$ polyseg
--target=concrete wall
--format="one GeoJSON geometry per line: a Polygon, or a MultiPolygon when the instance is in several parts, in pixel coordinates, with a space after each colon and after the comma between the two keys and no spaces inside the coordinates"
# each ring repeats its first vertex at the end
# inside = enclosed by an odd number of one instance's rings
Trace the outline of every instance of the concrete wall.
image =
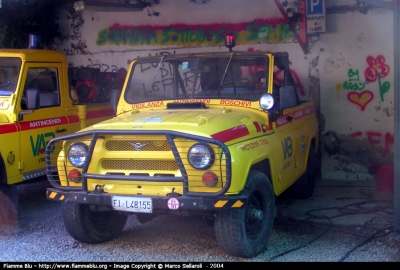
{"type": "MultiPolygon", "coordinates": [[[[154,4],[142,11],[130,12],[103,12],[85,11],[81,13],[85,23],[78,29],[78,37],[60,45],[59,49],[67,53],[71,64],[75,66],[100,65],[105,69],[105,65],[121,68],[127,68],[130,61],[137,57],[164,53],[168,54],[210,51],[225,51],[222,37],[229,31],[234,31],[239,37],[235,50],[255,50],[288,51],[292,64],[292,70],[300,87],[300,99],[315,99],[321,112],[322,146],[322,179],[365,180],[373,178],[373,167],[379,163],[391,163],[394,142],[393,65],[393,11],[359,4],[351,0],[326,0],[326,32],[308,37],[308,53],[305,54],[289,29],[274,0],[208,0],[203,4],[197,4],[189,0],[177,0],[171,1],[161,0],[160,4],[154,4]]],[[[296,7],[297,0],[280,2],[290,4],[286,7],[296,7]]],[[[65,20],[65,31],[70,31],[71,20],[65,20]]]]}

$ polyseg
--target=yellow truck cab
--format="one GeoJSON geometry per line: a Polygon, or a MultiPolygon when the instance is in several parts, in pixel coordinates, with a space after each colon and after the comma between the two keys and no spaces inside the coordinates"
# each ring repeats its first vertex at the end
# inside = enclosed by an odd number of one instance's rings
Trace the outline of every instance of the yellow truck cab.
{"type": "Polygon", "coordinates": [[[0,49],[0,56],[0,199],[0,222],[8,224],[15,222],[17,218],[18,202],[16,185],[40,178],[45,176],[45,149],[48,142],[52,139],[62,135],[73,133],[87,126],[114,116],[114,112],[111,108],[109,102],[98,104],[74,104],[74,100],[70,96],[71,81],[68,74],[68,63],[64,54],[55,51],[29,48],[31,49],[0,49]]]}
{"type": "MultiPolygon", "coordinates": [[[[114,118],[99,123],[73,134],[52,139],[46,147],[46,165],[48,178],[52,186],[46,192],[48,199],[62,202],[64,223],[69,234],[78,241],[89,243],[100,243],[120,236],[129,213],[134,214],[140,222],[147,222],[159,214],[201,215],[213,221],[217,242],[224,251],[231,255],[243,257],[253,257],[264,251],[272,231],[275,214],[275,198],[285,192],[297,198],[307,198],[312,196],[316,174],[316,155],[318,148],[319,133],[314,101],[299,101],[295,83],[290,71],[288,54],[284,52],[230,52],[178,54],[138,58],[131,62],[122,92],[112,92],[111,103],[117,114],[114,118]],[[285,76],[276,77],[276,72],[285,76]],[[59,153],[57,158],[52,152],[59,153]]],[[[227,47],[232,47],[227,37],[227,47]]]]}

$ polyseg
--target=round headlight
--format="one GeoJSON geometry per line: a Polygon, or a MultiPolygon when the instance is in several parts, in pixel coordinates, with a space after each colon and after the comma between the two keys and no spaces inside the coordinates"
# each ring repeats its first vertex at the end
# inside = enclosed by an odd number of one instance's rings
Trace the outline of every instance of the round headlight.
{"type": "Polygon", "coordinates": [[[88,152],[88,148],[85,144],[81,143],[76,143],[72,145],[71,146],[68,151],[68,158],[70,162],[73,166],[80,167],[80,168],[83,167],[87,159],[88,152]]]}
{"type": "Polygon", "coordinates": [[[270,94],[264,94],[260,99],[260,104],[261,108],[265,110],[269,110],[273,108],[275,104],[275,102],[274,97],[270,94]]]}
{"type": "Polygon", "coordinates": [[[199,169],[203,170],[208,168],[211,167],[214,161],[214,153],[211,147],[207,144],[200,144],[200,143],[192,146],[189,150],[188,154],[188,158],[190,165],[197,169],[199,169]]]}

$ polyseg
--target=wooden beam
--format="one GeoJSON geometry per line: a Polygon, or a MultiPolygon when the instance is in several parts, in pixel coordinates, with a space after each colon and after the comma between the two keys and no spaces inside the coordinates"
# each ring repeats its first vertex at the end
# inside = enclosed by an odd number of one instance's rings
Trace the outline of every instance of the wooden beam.
{"type": "Polygon", "coordinates": [[[274,0],[278,8],[282,15],[289,25],[289,29],[293,34],[301,47],[305,55],[306,54],[308,53],[308,46],[306,30],[306,17],[305,0],[298,0],[298,9],[299,17],[298,21],[300,25],[300,33],[297,32],[294,26],[297,22],[292,22],[288,16],[285,10],[279,0],[274,0]]]}

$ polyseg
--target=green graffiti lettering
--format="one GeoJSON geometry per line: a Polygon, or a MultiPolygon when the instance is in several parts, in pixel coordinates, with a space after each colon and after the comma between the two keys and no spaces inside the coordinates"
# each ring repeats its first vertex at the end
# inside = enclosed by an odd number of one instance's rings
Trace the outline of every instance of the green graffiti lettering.
{"type": "Polygon", "coordinates": [[[190,31],[188,30],[182,30],[184,31],[179,31],[179,33],[181,37],[181,42],[184,43],[188,42],[189,40],[190,31]]]}
{"type": "Polygon", "coordinates": [[[288,25],[282,24],[275,26],[277,27],[273,27],[270,25],[260,25],[257,29],[255,25],[256,24],[251,24],[247,29],[247,30],[250,34],[250,35],[246,37],[246,41],[270,41],[272,38],[278,41],[283,41],[294,37],[288,25]]]}
{"type": "Polygon", "coordinates": [[[349,82],[350,81],[358,81],[359,79],[359,71],[357,70],[354,71],[354,70],[350,68],[348,71],[349,82]]]}
{"type": "Polygon", "coordinates": [[[381,80],[381,75],[379,72],[378,74],[379,89],[380,93],[381,100],[383,103],[384,99],[384,94],[388,92],[390,88],[390,84],[391,83],[387,82],[382,83],[381,80]]]}
{"type": "Polygon", "coordinates": [[[163,40],[162,38],[161,44],[164,44],[170,41],[171,40],[170,35],[170,33],[174,33],[174,29],[167,29],[169,30],[164,30],[162,34],[163,36],[163,40]]]}
{"type": "Polygon", "coordinates": [[[127,44],[134,44],[134,38],[132,34],[132,30],[127,30],[126,32],[125,30],[124,43],[127,44]]]}
{"type": "Polygon", "coordinates": [[[191,32],[190,34],[189,32],[190,38],[190,42],[193,42],[198,41],[198,33],[196,32],[191,32]]]}
{"type": "MultiPolygon", "coordinates": [[[[219,45],[224,43],[225,35],[231,28],[216,29],[211,25],[197,27],[189,24],[186,29],[178,30],[172,27],[168,29],[161,29],[157,28],[151,29],[147,28],[137,28],[130,26],[119,27],[118,29],[112,28],[105,30],[101,30],[98,35],[97,42],[98,45],[111,44],[119,45],[124,44],[135,46],[146,44],[165,44],[172,45],[179,44],[183,45],[202,44],[206,42],[212,45],[219,45]],[[162,37],[159,43],[158,36],[162,37]]],[[[250,44],[262,41],[274,42],[287,41],[294,37],[288,24],[273,24],[265,23],[261,25],[252,22],[248,24],[247,28],[238,30],[235,34],[237,40],[240,34],[250,44]]],[[[301,25],[297,24],[294,26],[297,32],[301,25]]]]}
{"type": "Polygon", "coordinates": [[[122,42],[121,41],[119,34],[119,31],[115,30],[110,30],[108,34],[108,36],[109,40],[118,45],[122,42]]]}
{"type": "MultiPolygon", "coordinates": [[[[289,39],[293,39],[294,37],[293,33],[291,32],[288,24],[282,24],[278,26],[281,30],[281,34],[280,41],[288,40],[289,39]]],[[[297,23],[294,27],[296,32],[300,33],[300,25],[298,24],[297,23]]]]}
{"type": "Polygon", "coordinates": [[[135,45],[139,44],[145,44],[143,43],[149,44],[153,41],[157,44],[157,34],[155,30],[148,31],[144,30],[136,29],[121,29],[117,30],[111,29],[113,30],[102,30],[99,34],[97,42],[98,45],[104,45],[106,42],[118,45],[123,44],[135,45]]]}
{"type": "MultiPolygon", "coordinates": [[[[154,30],[149,31],[151,32],[143,31],[144,36],[144,40],[147,44],[151,44],[151,40],[153,39],[156,44],[157,42],[157,38],[156,31],[154,30]]],[[[143,45],[143,42],[142,43],[143,45]]]]}
{"type": "Polygon", "coordinates": [[[245,38],[247,39],[245,40],[249,41],[256,40],[258,35],[257,36],[258,30],[257,31],[256,27],[255,23],[251,23],[247,28],[247,31],[251,34],[245,38]]]}
{"type": "Polygon", "coordinates": [[[98,46],[104,45],[107,41],[108,39],[107,38],[108,30],[101,30],[98,35],[98,38],[96,42],[98,46]]]}
{"type": "Polygon", "coordinates": [[[197,37],[197,41],[202,43],[206,41],[205,33],[203,29],[199,29],[197,37]]]}
{"type": "MultiPolygon", "coordinates": [[[[216,44],[224,43],[225,37],[225,30],[221,29],[222,30],[218,30],[215,34],[215,40],[216,44]]],[[[237,39],[237,37],[235,34],[235,39],[237,39]]]]}
{"type": "Polygon", "coordinates": [[[133,44],[138,44],[140,42],[141,36],[141,31],[138,29],[134,29],[133,31],[132,29],[133,44]]]}

